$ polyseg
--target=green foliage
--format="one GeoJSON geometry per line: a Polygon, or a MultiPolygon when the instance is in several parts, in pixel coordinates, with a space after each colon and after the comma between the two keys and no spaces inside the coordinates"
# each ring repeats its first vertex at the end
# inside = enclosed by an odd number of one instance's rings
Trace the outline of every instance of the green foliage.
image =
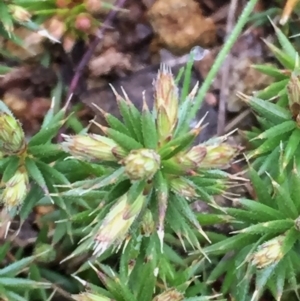
{"type": "MultiPolygon", "coordinates": [[[[29,300],[26,296],[28,296],[32,290],[36,292],[39,291],[43,291],[46,289],[51,287],[50,283],[43,281],[42,282],[39,276],[38,279],[34,279],[28,275],[28,266],[33,264],[36,260],[39,255],[27,257],[18,258],[15,262],[11,263],[0,269],[0,298],[4,300],[21,301],[29,300]]],[[[6,243],[0,247],[0,257],[1,261],[6,260],[5,258],[10,246],[10,243],[6,243]]]]}
{"type": "Polygon", "coordinates": [[[204,296],[208,291],[204,281],[196,279],[195,274],[203,271],[203,262],[195,263],[186,268],[186,263],[182,262],[182,267],[175,270],[169,261],[173,254],[168,254],[171,250],[162,256],[159,250],[156,250],[153,244],[150,240],[146,246],[148,255],[144,258],[137,254],[136,260],[128,262],[122,261],[119,274],[106,265],[100,264],[98,270],[95,266],[91,265],[106,289],[90,284],[74,275],[89,291],[78,295],[73,295],[74,300],[83,301],[96,300],[103,301],[107,301],[112,299],[118,301],[137,301],[141,300],[150,301],[165,301],[169,300],[176,301],[207,301],[211,300],[226,301],[218,294],[204,296]],[[163,270],[162,277],[158,277],[156,269],[159,264],[163,270]],[[126,265],[122,266],[123,262],[126,265]]]}
{"type": "MultiPolygon", "coordinates": [[[[195,95],[196,88],[180,103],[176,83],[170,71],[165,66],[160,70],[156,83],[156,100],[154,108],[150,111],[145,101],[142,112],[138,111],[126,96],[115,95],[123,118],[122,122],[107,113],[103,113],[110,127],[99,126],[106,136],[87,134],[85,130],[74,136],[62,135],[65,141],[59,144],[55,140],[62,125],[66,124],[65,109],[55,112],[52,105],[39,132],[27,141],[21,126],[3,102],[0,103],[0,120],[1,124],[0,143],[2,154],[0,162],[3,189],[1,199],[4,208],[12,218],[19,214],[21,222],[25,221],[38,205],[52,208],[50,212],[42,217],[40,221],[46,232],[50,223],[56,223],[50,236],[36,241],[34,252],[38,254],[54,246],[57,250],[39,258],[38,262],[48,264],[56,260],[59,253],[65,254],[61,261],[66,261],[78,256],[90,256],[89,252],[93,246],[94,252],[90,261],[107,260],[114,256],[124,242],[123,251],[118,261],[120,269],[119,273],[125,284],[121,287],[128,299],[133,295],[138,301],[143,294],[148,301],[172,287],[187,295],[187,300],[208,300],[205,295],[215,296],[213,290],[204,290],[205,284],[196,280],[196,268],[193,264],[187,263],[176,253],[183,249],[185,253],[194,250],[202,250],[202,244],[210,240],[209,235],[205,233],[190,205],[200,197],[212,207],[217,207],[212,196],[224,193],[231,183],[232,176],[220,170],[229,166],[233,158],[237,155],[239,148],[226,143],[227,136],[211,139],[205,143],[193,146],[193,142],[202,129],[201,123],[187,132],[182,129],[188,121],[187,113],[195,95]],[[147,277],[136,286],[135,281],[128,278],[129,274],[135,277],[140,273],[152,276],[151,285],[147,277]],[[138,262],[134,267],[127,266],[129,262],[138,262]],[[162,281],[164,288],[157,284],[162,281]],[[177,252],[171,249],[176,246],[177,252]],[[149,263],[143,264],[144,259],[149,263]],[[192,282],[191,288],[186,291],[192,282]]],[[[33,275],[42,275],[51,282],[56,277],[47,269],[31,267],[33,275]]],[[[89,264],[81,264],[76,273],[87,273],[90,268],[89,264]]],[[[118,292],[119,288],[108,287],[109,293],[118,292]]],[[[49,295],[40,290],[44,300],[49,295]]],[[[201,263],[207,255],[203,253],[201,263]]],[[[70,278],[65,281],[70,285],[70,278]]]]}
{"type": "Polygon", "coordinates": [[[224,295],[229,292],[234,295],[237,300],[248,300],[252,284],[255,279],[255,290],[251,300],[259,300],[260,295],[268,288],[276,300],[280,300],[285,290],[292,289],[298,297],[297,279],[300,269],[297,259],[297,254],[299,246],[299,217],[300,213],[299,198],[297,193],[299,177],[298,168],[295,166],[290,176],[280,185],[272,179],[273,188],[267,190],[264,182],[253,168],[250,168],[250,175],[258,200],[240,199],[237,208],[223,208],[231,218],[231,222],[234,229],[231,236],[204,249],[208,256],[215,255],[220,255],[224,256],[209,275],[208,282],[215,282],[221,275],[225,276],[221,291],[224,295]]]}
{"type": "Polygon", "coordinates": [[[280,63],[284,69],[280,70],[274,67],[260,65],[254,67],[262,72],[274,77],[276,81],[264,90],[256,92],[253,97],[240,94],[241,98],[251,107],[256,114],[261,127],[258,131],[247,132],[246,135],[249,139],[254,149],[249,152],[248,157],[254,159],[253,166],[257,169],[259,174],[263,175],[266,171],[274,177],[280,183],[286,179],[286,174],[290,173],[294,164],[299,165],[299,144],[300,140],[299,123],[299,119],[298,115],[299,111],[300,84],[299,79],[299,59],[297,51],[289,40],[277,26],[273,25],[281,48],[278,47],[268,42],[265,43],[280,63]]]}
{"type": "MultiPolygon", "coordinates": [[[[152,213],[153,222],[158,231],[153,230],[151,234],[155,237],[156,248],[163,250],[165,230],[167,224],[168,230],[189,241],[193,248],[201,249],[199,242],[192,229],[196,229],[209,241],[189,205],[200,197],[211,205],[216,206],[212,196],[218,194],[222,194],[228,186],[228,173],[218,173],[218,168],[226,168],[238,151],[238,147],[231,146],[225,142],[227,137],[220,137],[196,146],[191,146],[194,140],[201,130],[201,123],[187,133],[183,132],[181,128],[187,121],[185,117],[195,94],[195,90],[180,104],[179,95],[172,75],[168,69],[162,66],[155,84],[156,90],[154,107],[152,113],[144,101],[143,111],[139,112],[124,93],[124,97],[116,94],[117,101],[123,118],[123,123],[109,114],[101,111],[110,126],[109,128],[97,124],[106,136],[89,134],[70,136],[64,136],[65,141],[61,147],[72,156],[80,160],[97,163],[107,167],[105,174],[95,178],[72,183],[71,187],[58,195],[63,198],[80,195],[84,200],[97,192],[102,194],[103,209],[94,211],[95,215],[90,223],[86,222],[85,232],[86,236],[83,242],[69,257],[77,256],[94,244],[94,255],[98,257],[112,246],[121,246],[123,241],[139,235],[146,207],[152,213]]],[[[84,210],[72,216],[71,221],[83,216],[84,210]]],[[[93,207],[86,205],[86,217],[93,207]]]]}
{"type": "MultiPolygon", "coordinates": [[[[281,30],[274,25],[280,48],[266,41],[267,45],[282,66],[282,70],[273,65],[260,65],[254,67],[274,78],[274,83],[264,90],[256,92],[251,96],[240,95],[256,114],[259,126],[244,133],[253,148],[246,154],[249,160],[248,174],[255,191],[256,199],[239,198],[233,206],[220,208],[213,197],[217,195],[226,195],[226,189],[235,184],[238,179],[224,171],[239,152],[240,148],[226,143],[227,136],[214,138],[198,145],[193,144],[203,127],[201,121],[195,128],[189,129],[190,121],[207,90],[211,80],[245,22],[256,1],[251,0],[228,41],[218,57],[204,85],[189,92],[189,88],[192,60],[187,64],[182,95],[178,94],[177,83],[168,68],[162,66],[155,83],[155,105],[151,111],[144,99],[141,113],[124,93],[123,97],[115,93],[122,120],[100,109],[109,127],[95,123],[104,135],[90,134],[73,115],[66,117],[64,109],[57,111],[57,106],[52,105],[39,132],[27,140],[20,124],[4,104],[0,102],[1,201],[13,219],[18,213],[22,224],[38,206],[52,209],[39,219],[40,234],[34,244],[31,257],[16,256],[15,262],[0,269],[0,298],[11,300],[50,300],[48,280],[54,288],[71,293],[74,300],[83,301],[182,301],[231,300],[256,301],[265,293],[271,294],[277,300],[298,298],[300,267],[298,262],[300,221],[299,183],[300,101],[299,57],[295,48],[281,30]],[[192,208],[193,203],[200,200],[210,205],[208,213],[196,213],[192,208]],[[77,135],[58,135],[62,126],[70,126],[77,135]],[[229,232],[221,235],[216,225],[229,226],[229,232]],[[67,275],[51,270],[52,265],[62,267],[67,275]],[[63,138],[64,142],[57,143],[57,137],[63,138]]],[[[86,32],[78,33],[77,15],[86,18],[86,5],[55,1],[16,1],[12,3],[35,14],[26,24],[35,30],[39,30],[38,24],[53,16],[64,19],[65,33],[85,38],[86,32]]],[[[1,25],[10,32],[14,23],[25,24],[13,18],[12,11],[7,9],[11,3],[3,2],[1,25]]],[[[0,263],[9,245],[0,247],[0,263]]],[[[9,71],[0,67],[0,74],[9,71]]]]}

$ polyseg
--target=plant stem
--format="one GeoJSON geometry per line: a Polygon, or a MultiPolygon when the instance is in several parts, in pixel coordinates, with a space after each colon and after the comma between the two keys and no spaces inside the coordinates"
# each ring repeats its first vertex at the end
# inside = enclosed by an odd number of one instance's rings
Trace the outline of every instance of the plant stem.
{"type": "MultiPolygon", "coordinates": [[[[250,0],[245,7],[231,34],[230,35],[216,58],[216,59],[205,80],[201,86],[196,97],[194,105],[189,114],[188,123],[195,117],[200,107],[205,96],[209,89],[211,84],[220,68],[226,57],[229,52],[241,33],[244,26],[247,22],[250,15],[258,1],[259,0],[250,0]]],[[[185,130],[188,130],[189,124],[186,124],[185,130]]]]}
{"type": "Polygon", "coordinates": [[[97,46],[102,39],[104,34],[106,30],[111,24],[116,15],[119,11],[119,9],[123,7],[126,1],[127,0],[118,0],[113,9],[111,9],[109,13],[104,22],[99,30],[97,35],[89,46],[88,50],[86,52],[82,58],[76,69],[69,88],[67,99],[65,106],[67,108],[74,92],[78,84],[80,78],[84,69],[92,56],[97,46]]]}

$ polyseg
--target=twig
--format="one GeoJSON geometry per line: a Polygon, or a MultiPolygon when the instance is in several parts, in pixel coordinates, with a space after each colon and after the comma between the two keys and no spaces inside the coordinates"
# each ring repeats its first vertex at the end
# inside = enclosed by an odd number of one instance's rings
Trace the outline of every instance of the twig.
{"type": "MultiPolygon", "coordinates": [[[[224,132],[225,125],[226,121],[226,106],[229,95],[228,83],[228,79],[230,75],[229,73],[231,64],[230,55],[228,55],[227,60],[225,60],[222,71],[221,84],[219,103],[218,119],[217,132],[218,135],[222,135],[224,132]]],[[[234,26],[235,20],[235,13],[237,8],[238,0],[231,0],[231,2],[229,8],[227,19],[226,32],[226,39],[227,41],[228,37],[234,26]]]]}
{"type": "Polygon", "coordinates": [[[67,110],[68,107],[73,95],[75,90],[82,75],[84,69],[88,62],[92,56],[97,46],[102,39],[105,32],[107,28],[109,28],[119,9],[123,7],[126,1],[127,0],[118,0],[116,4],[112,10],[110,10],[110,11],[101,27],[98,32],[96,36],[89,46],[88,50],[86,52],[79,63],[76,69],[69,88],[64,108],[67,110]]]}
{"type": "Polygon", "coordinates": [[[250,109],[246,109],[248,110],[245,110],[239,114],[231,121],[227,124],[224,130],[224,133],[230,132],[231,131],[236,128],[237,128],[238,124],[243,120],[249,115],[251,114],[251,110],[250,109]]]}
{"type": "MultiPolygon", "coordinates": [[[[230,51],[235,42],[242,31],[244,26],[247,22],[250,15],[258,1],[259,0],[249,0],[245,7],[236,24],[230,35],[216,58],[214,63],[212,67],[206,77],[201,87],[198,92],[197,96],[195,100],[194,105],[189,114],[187,120],[189,121],[195,118],[197,112],[203,101],[206,94],[210,87],[210,86],[220,67],[224,61],[227,55],[230,51]]],[[[183,128],[183,130],[188,130],[189,126],[189,122],[187,122],[183,128]]]]}

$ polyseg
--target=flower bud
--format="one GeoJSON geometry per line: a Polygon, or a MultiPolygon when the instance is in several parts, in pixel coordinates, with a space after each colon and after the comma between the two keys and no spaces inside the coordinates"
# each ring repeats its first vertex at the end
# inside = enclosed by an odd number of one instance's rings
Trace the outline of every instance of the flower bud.
{"type": "Polygon", "coordinates": [[[102,4],[102,0],[85,0],[85,6],[88,12],[93,13],[97,13],[101,12],[102,4]]]}
{"type": "Polygon", "coordinates": [[[222,144],[212,145],[208,145],[206,146],[206,150],[207,154],[206,155],[200,164],[200,168],[226,168],[228,167],[230,163],[238,153],[239,151],[239,147],[230,145],[231,144],[225,143],[220,143],[222,144]]]}
{"type": "Polygon", "coordinates": [[[56,3],[55,3],[58,8],[71,8],[73,7],[72,2],[72,0],[56,0],[56,3]]]}
{"type": "Polygon", "coordinates": [[[76,17],[75,24],[75,28],[79,30],[80,31],[88,33],[91,29],[92,27],[92,18],[90,14],[85,13],[81,13],[76,17]]]}
{"type": "Polygon", "coordinates": [[[200,166],[202,161],[205,157],[207,153],[206,147],[202,145],[198,145],[193,147],[190,150],[184,154],[180,153],[174,158],[180,165],[183,168],[187,170],[192,170],[199,167],[200,166]]]}
{"type": "Polygon", "coordinates": [[[193,184],[186,179],[182,177],[178,177],[178,178],[171,179],[170,182],[171,190],[175,193],[187,198],[195,198],[197,195],[196,191],[193,184]]]}
{"type": "Polygon", "coordinates": [[[142,223],[141,222],[142,227],[142,231],[144,235],[148,237],[153,233],[155,232],[155,223],[153,219],[153,216],[150,210],[148,208],[143,216],[142,223]]]}
{"type": "Polygon", "coordinates": [[[84,293],[79,294],[75,295],[72,295],[72,298],[77,301],[113,301],[113,300],[105,296],[104,296],[97,294],[97,295],[92,293],[86,292],[84,293]]]}
{"type": "Polygon", "coordinates": [[[5,207],[9,210],[17,207],[21,205],[27,194],[28,190],[28,186],[29,182],[28,175],[24,167],[20,167],[16,172],[13,177],[12,177],[5,183],[5,187],[2,193],[0,203],[3,203],[5,207]]]}
{"type": "Polygon", "coordinates": [[[94,134],[90,134],[88,135],[79,135],[71,136],[63,135],[65,140],[62,144],[63,150],[69,153],[73,156],[79,159],[85,160],[96,161],[116,161],[126,155],[126,152],[116,143],[111,139],[107,137],[94,134]]]}
{"type": "Polygon", "coordinates": [[[283,256],[282,248],[282,244],[285,237],[286,236],[282,235],[275,238],[264,243],[258,248],[257,252],[253,254],[252,260],[252,264],[255,265],[258,269],[264,268],[281,260],[283,256]]]}
{"type": "Polygon", "coordinates": [[[16,21],[21,22],[26,22],[30,20],[31,16],[31,15],[27,10],[20,6],[16,5],[9,5],[9,9],[12,15],[12,16],[16,21]]]}
{"type": "Polygon", "coordinates": [[[298,76],[293,72],[291,75],[289,82],[287,85],[287,92],[289,103],[289,107],[291,112],[294,119],[296,119],[298,115],[300,112],[300,83],[299,76],[298,76]]]}
{"type": "Polygon", "coordinates": [[[295,228],[297,231],[300,231],[300,216],[298,216],[295,220],[294,222],[295,228]]]}
{"type": "Polygon", "coordinates": [[[169,289],[160,294],[155,297],[154,297],[152,301],[180,301],[184,299],[184,295],[175,289],[174,288],[170,288],[172,289],[169,289]]]}
{"type": "Polygon", "coordinates": [[[56,251],[51,245],[44,243],[38,243],[35,247],[34,251],[34,255],[38,257],[37,260],[39,262],[49,263],[55,260],[56,256],[56,251]],[[43,255],[40,255],[41,254],[43,255]]]}
{"type": "Polygon", "coordinates": [[[25,138],[24,133],[20,124],[14,117],[8,114],[4,113],[0,113],[0,147],[2,152],[9,154],[16,154],[24,150],[26,146],[25,138]]]}
{"type": "Polygon", "coordinates": [[[127,157],[120,162],[125,166],[125,171],[130,180],[143,180],[143,179],[147,180],[152,178],[160,167],[160,156],[154,150],[150,149],[140,149],[136,150],[132,150],[127,157]]]}
{"type": "Polygon", "coordinates": [[[165,138],[170,135],[173,131],[177,123],[178,117],[178,106],[179,98],[178,89],[175,82],[174,78],[170,70],[166,66],[162,66],[158,74],[157,79],[155,85],[155,103],[154,103],[157,114],[157,127],[159,134],[160,138],[165,138]]]}
{"type": "Polygon", "coordinates": [[[142,194],[131,204],[128,203],[128,195],[124,194],[111,209],[107,215],[104,219],[100,228],[95,238],[96,244],[94,250],[94,254],[97,254],[99,256],[107,250],[111,245],[115,244],[120,245],[124,239],[132,224],[139,214],[144,204],[145,198],[142,194]]]}
{"type": "Polygon", "coordinates": [[[45,28],[54,39],[60,40],[63,36],[65,33],[67,29],[63,19],[56,16],[54,16],[45,21],[44,24],[43,24],[45,28]]]}

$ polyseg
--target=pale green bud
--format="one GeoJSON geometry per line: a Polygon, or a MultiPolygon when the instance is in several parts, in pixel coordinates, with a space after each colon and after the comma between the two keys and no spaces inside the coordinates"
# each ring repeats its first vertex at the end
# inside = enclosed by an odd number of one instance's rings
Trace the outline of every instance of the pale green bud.
{"type": "Polygon", "coordinates": [[[154,222],[152,213],[148,208],[145,212],[144,216],[143,214],[142,225],[142,230],[144,235],[148,237],[153,233],[155,232],[155,222],[154,222]]]}
{"type": "Polygon", "coordinates": [[[173,289],[169,289],[153,298],[153,300],[151,301],[180,301],[184,299],[184,295],[180,292],[175,289],[171,288],[173,289]]]}
{"type": "Polygon", "coordinates": [[[96,244],[94,248],[94,254],[100,255],[108,249],[111,245],[115,244],[120,245],[124,239],[130,228],[132,224],[139,214],[144,204],[145,200],[145,196],[141,195],[133,202],[129,203],[127,194],[124,194],[111,209],[104,219],[96,236],[95,239],[96,244]]]}
{"type": "Polygon", "coordinates": [[[77,301],[115,301],[105,296],[97,294],[97,295],[92,293],[86,292],[84,293],[79,294],[75,295],[72,295],[72,298],[77,301]]]}
{"type": "Polygon", "coordinates": [[[56,250],[50,244],[42,243],[38,243],[35,247],[34,251],[34,255],[37,256],[37,261],[42,262],[48,263],[54,261],[56,257],[56,250]]]}
{"type": "Polygon", "coordinates": [[[15,208],[21,205],[26,196],[28,192],[28,186],[29,182],[28,175],[24,167],[20,167],[16,172],[13,177],[8,180],[5,184],[5,187],[2,193],[0,202],[4,204],[5,207],[9,210],[13,208],[15,208]]]}
{"type": "Polygon", "coordinates": [[[174,78],[170,70],[166,66],[162,66],[158,74],[157,79],[155,85],[155,100],[154,104],[157,114],[157,127],[160,139],[163,139],[170,135],[173,131],[177,123],[178,117],[178,112],[179,96],[178,89],[175,82],[174,78]]]}
{"type": "Polygon", "coordinates": [[[191,170],[198,168],[205,157],[207,153],[206,147],[202,145],[199,145],[192,147],[188,152],[184,153],[180,153],[176,155],[175,159],[182,168],[183,169],[188,171],[191,170]]]}
{"type": "Polygon", "coordinates": [[[299,75],[293,72],[287,85],[287,93],[289,101],[289,107],[293,117],[295,119],[299,118],[300,108],[300,84],[299,75]]]}
{"type": "Polygon", "coordinates": [[[140,149],[136,150],[132,150],[127,157],[120,162],[125,166],[125,172],[130,180],[143,180],[143,179],[147,180],[152,178],[160,167],[160,156],[154,150],[150,149],[140,149]]]}
{"type": "Polygon", "coordinates": [[[227,143],[220,143],[222,144],[212,145],[207,145],[206,148],[206,155],[201,162],[199,167],[202,168],[220,168],[220,169],[229,167],[229,166],[231,162],[236,156],[239,152],[240,148],[237,146],[233,146],[227,143]]]}
{"type": "Polygon", "coordinates": [[[30,20],[31,16],[31,15],[27,10],[20,6],[16,5],[10,5],[8,6],[13,18],[17,21],[20,22],[28,22],[30,20]]]}
{"type": "Polygon", "coordinates": [[[25,138],[24,133],[20,124],[14,117],[8,114],[4,113],[0,113],[0,148],[4,153],[11,154],[16,154],[21,152],[25,150],[26,146],[25,138]]]}
{"type": "Polygon", "coordinates": [[[259,268],[259,269],[264,268],[270,265],[278,262],[282,259],[283,255],[282,248],[282,244],[285,237],[286,236],[282,235],[275,238],[264,243],[258,248],[257,252],[254,253],[252,257],[252,264],[259,268]]]}
{"type": "Polygon", "coordinates": [[[169,183],[170,183],[171,189],[175,194],[178,194],[184,197],[189,198],[195,198],[197,195],[194,185],[186,179],[182,177],[178,177],[178,178],[171,179],[169,183]]]}
{"type": "Polygon", "coordinates": [[[62,144],[63,150],[69,153],[74,157],[80,159],[94,161],[116,161],[119,159],[125,157],[126,153],[120,146],[111,139],[107,137],[99,135],[93,134],[87,135],[79,135],[71,136],[63,135],[65,140],[62,144]]]}

